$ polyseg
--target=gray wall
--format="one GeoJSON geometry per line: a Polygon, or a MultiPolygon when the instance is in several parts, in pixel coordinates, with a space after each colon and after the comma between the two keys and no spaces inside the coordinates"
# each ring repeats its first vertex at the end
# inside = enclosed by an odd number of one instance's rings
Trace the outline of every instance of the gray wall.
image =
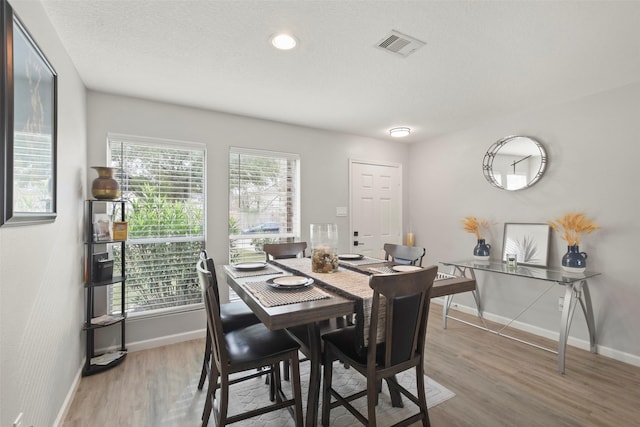
{"type": "Polygon", "coordinates": [[[85,89],[39,2],[11,0],[12,6],[58,73],[58,216],[54,223],[0,228],[0,426],[11,426],[19,412],[24,412],[23,426],[51,426],[78,377],[84,353],[84,341],[81,331],[83,315],[83,205],[86,183],[86,110],[85,89]]]}
{"type": "MultiPolygon", "coordinates": [[[[300,154],[301,161],[301,239],[308,241],[310,222],[335,222],[339,225],[340,251],[349,251],[349,217],[335,217],[335,207],[348,205],[348,159],[407,163],[408,146],[401,143],[389,142],[220,113],[144,100],[89,91],[88,96],[88,152],[89,166],[106,164],[106,133],[115,133],[205,143],[207,147],[207,248],[218,264],[228,263],[228,155],[230,146],[253,148],[300,154]]],[[[131,349],[144,348],[159,342],[166,342],[165,337],[170,334],[173,341],[193,336],[193,331],[202,331],[204,323],[203,313],[199,311],[158,318],[128,321],[127,338],[131,349]]],[[[115,342],[110,330],[102,330],[99,346],[109,346],[115,342]]],[[[87,186],[96,175],[91,169],[87,179],[87,186]]]]}
{"type": "MultiPolygon", "coordinates": [[[[640,223],[636,216],[639,203],[636,172],[640,146],[638,139],[640,132],[640,84],[634,84],[567,103],[491,121],[470,129],[411,146],[408,185],[412,194],[421,194],[409,200],[409,209],[417,244],[427,247],[427,263],[471,258],[476,236],[462,230],[461,220],[470,214],[494,222],[487,240],[493,245],[492,259],[500,259],[504,222],[544,223],[571,211],[582,211],[603,227],[583,239],[579,249],[588,253],[587,267],[602,274],[589,282],[594,308],[600,353],[640,366],[640,339],[635,326],[640,324],[640,284],[636,270],[637,240],[640,235],[640,223]],[[549,155],[548,171],[533,188],[515,192],[508,192],[491,187],[482,175],[482,157],[492,143],[505,136],[516,134],[537,137],[545,146],[549,155]]],[[[488,313],[508,318],[514,316],[528,299],[546,290],[544,283],[531,280],[479,275],[488,313]]],[[[557,336],[559,323],[558,297],[563,295],[563,288],[555,285],[522,321],[522,327],[544,335],[557,336]]],[[[588,337],[585,320],[578,307],[572,327],[570,343],[586,348],[588,337]]],[[[550,264],[558,268],[567,243],[554,232],[551,238],[550,264]]],[[[455,301],[467,306],[475,305],[469,296],[461,296],[455,301]]]]}

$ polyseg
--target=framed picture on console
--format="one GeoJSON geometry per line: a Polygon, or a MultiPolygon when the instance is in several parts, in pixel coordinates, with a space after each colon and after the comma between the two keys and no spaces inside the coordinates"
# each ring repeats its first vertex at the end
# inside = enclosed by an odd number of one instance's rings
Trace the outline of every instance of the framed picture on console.
{"type": "Polygon", "coordinates": [[[548,263],[549,244],[550,234],[550,226],[545,223],[505,223],[504,228],[502,260],[507,261],[507,254],[517,254],[517,265],[527,265],[543,267],[547,267],[548,263]]]}
{"type": "Polygon", "coordinates": [[[0,0],[0,24],[2,33],[0,51],[0,60],[2,68],[0,83],[0,97],[2,104],[0,110],[0,162],[3,166],[0,173],[0,225],[17,225],[33,223],[51,222],[55,220],[57,209],[56,202],[57,88],[57,74],[27,29],[16,15],[7,0],[0,0]]]}

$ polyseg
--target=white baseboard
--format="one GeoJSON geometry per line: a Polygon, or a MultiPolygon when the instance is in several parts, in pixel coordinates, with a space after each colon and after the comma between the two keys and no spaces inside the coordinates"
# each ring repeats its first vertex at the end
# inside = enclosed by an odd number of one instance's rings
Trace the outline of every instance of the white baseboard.
{"type": "Polygon", "coordinates": [[[82,362],[77,372],[70,388],[67,394],[59,412],[56,418],[53,423],[53,427],[57,427],[61,425],[64,421],[69,410],[74,398],[80,382],[82,370],[84,365],[85,359],[83,358],[82,362]]]}
{"type": "Polygon", "coordinates": [[[126,343],[128,352],[132,352],[144,350],[191,340],[205,338],[206,333],[206,329],[192,331],[176,334],[142,341],[126,343]]]}
{"type": "MultiPolygon", "coordinates": [[[[629,364],[640,367],[640,356],[624,352],[600,345],[596,345],[598,354],[629,364]]],[[[559,332],[553,331],[535,326],[525,323],[514,321],[509,325],[516,329],[553,340],[558,341],[559,337],[559,332]]],[[[589,351],[590,347],[589,341],[569,336],[567,342],[568,345],[589,351]]],[[[494,313],[483,312],[483,317],[487,320],[504,325],[508,324],[512,320],[507,318],[493,314],[494,313]]],[[[476,308],[458,304],[457,303],[454,309],[472,315],[477,315],[476,308]]],[[[444,305],[444,299],[440,298],[436,298],[431,301],[440,305],[444,305]]]]}

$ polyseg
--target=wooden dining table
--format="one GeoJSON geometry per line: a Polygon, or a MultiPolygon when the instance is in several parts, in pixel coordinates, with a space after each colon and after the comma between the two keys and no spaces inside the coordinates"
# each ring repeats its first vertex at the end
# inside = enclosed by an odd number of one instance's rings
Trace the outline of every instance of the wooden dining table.
{"type": "MultiPolygon", "coordinates": [[[[305,421],[305,426],[316,426],[318,421],[318,406],[321,383],[321,340],[319,323],[325,320],[352,314],[361,311],[363,296],[369,292],[373,296],[373,291],[368,287],[369,275],[393,271],[394,263],[372,258],[352,261],[341,261],[339,271],[332,273],[315,273],[311,271],[311,262],[309,258],[270,260],[266,269],[249,272],[239,272],[231,266],[225,266],[227,283],[269,329],[275,330],[306,325],[309,345],[310,374],[305,421]],[[294,291],[273,289],[267,286],[269,280],[286,275],[292,275],[312,278],[314,283],[309,290],[294,291]],[[298,302],[296,294],[302,299],[310,299],[298,302]]],[[[446,275],[435,282],[431,294],[431,298],[475,289],[475,280],[446,275]]]]}

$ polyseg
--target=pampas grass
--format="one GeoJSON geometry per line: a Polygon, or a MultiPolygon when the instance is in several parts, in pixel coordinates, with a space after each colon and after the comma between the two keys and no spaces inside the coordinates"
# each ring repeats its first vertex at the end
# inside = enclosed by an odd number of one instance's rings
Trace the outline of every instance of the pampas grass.
{"type": "Polygon", "coordinates": [[[471,216],[466,216],[462,221],[464,230],[470,233],[474,233],[478,239],[482,239],[482,235],[481,230],[483,229],[487,230],[489,227],[489,223],[484,220],[479,220],[475,217],[471,216]]]}
{"type": "Polygon", "coordinates": [[[561,238],[567,241],[568,246],[574,246],[579,245],[581,234],[589,234],[600,227],[591,220],[587,219],[585,213],[569,213],[553,221],[548,221],[549,225],[557,232],[561,233],[561,238]]]}

